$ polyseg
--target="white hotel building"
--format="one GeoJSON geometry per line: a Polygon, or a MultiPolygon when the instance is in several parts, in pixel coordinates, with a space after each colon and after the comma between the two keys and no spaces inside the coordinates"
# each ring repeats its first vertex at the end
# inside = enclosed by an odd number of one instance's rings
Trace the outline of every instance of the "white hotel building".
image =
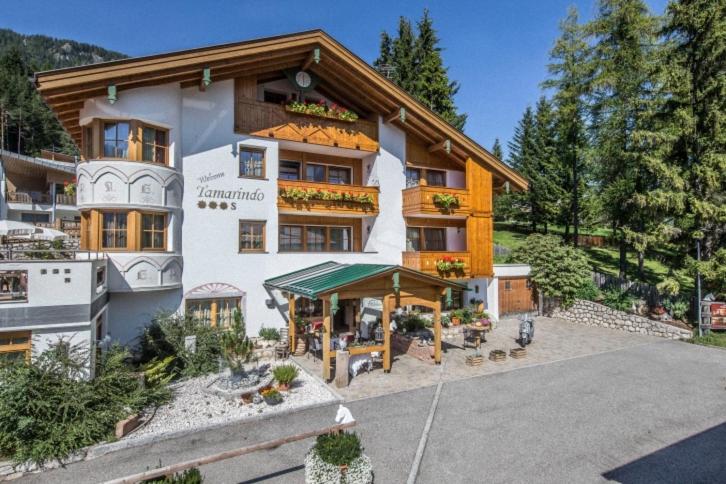
{"type": "MultiPolygon", "coordinates": [[[[281,327],[288,323],[288,295],[264,283],[268,279],[329,261],[400,266],[469,285],[461,301],[480,300],[495,317],[499,312],[493,252],[492,194],[498,190],[527,188],[524,179],[465,135],[457,131],[322,31],[309,32],[40,73],[36,75],[36,87],[81,149],[82,159],[77,166],[77,202],[81,215],[81,248],[108,254],[108,290],[107,329],[114,341],[131,342],[159,309],[189,311],[216,324],[223,324],[233,308],[240,307],[252,335],[262,327],[281,327]],[[294,100],[344,107],[316,114],[295,112],[294,100]]],[[[314,311],[315,301],[301,301],[299,311],[314,311]]]]}

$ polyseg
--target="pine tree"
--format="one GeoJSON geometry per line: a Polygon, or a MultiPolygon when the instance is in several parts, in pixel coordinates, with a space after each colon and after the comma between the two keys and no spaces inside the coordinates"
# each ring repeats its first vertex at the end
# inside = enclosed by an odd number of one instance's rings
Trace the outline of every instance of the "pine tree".
{"type": "Polygon", "coordinates": [[[503,153],[499,138],[495,138],[494,144],[493,144],[491,152],[497,159],[502,160],[503,160],[503,153]]]}
{"type": "Polygon", "coordinates": [[[558,158],[558,141],[554,113],[550,102],[545,97],[541,97],[536,107],[533,139],[534,143],[534,151],[533,164],[530,174],[533,178],[533,184],[535,188],[533,195],[536,199],[535,204],[538,208],[539,222],[544,225],[544,232],[547,233],[548,226],[557,222],[563,205],[566,205],[567,194],[562,183],[560,166],[558,158]]]}
{"type": "Polygon", "coordinates": [[[515,129],[512,140],[508,143],[509,153],[508,165],[519,171],[529,182],[529,186],[526,192],[515,193],[510,199],[512,203],[526,207],[526,218],[531,225],[532,231],[536,231],[539,214],[539,208],[536,204],[538,194],[536,193],[537,187],[536,180],[537,176],[535,164],[535,121],[532,109],[528,106],[525,110],[521,119],[515,129]]]}
{"type": "Polygon", "coordinates": [[[555,123],[557,127],[559,172],[563,188],[569,193],[569,200],[561,206],[560,220],[565,228],[565,240],[569,238],[570,222],[573,228],[573,244],[576,248],[578,244],[582,193],[587,189],[587,178],[585,156],[588,146],[586,134],[585,115],[587,106],[585,97],[588,91],[591,72],[587,61],[589,52],[584,30],[578,23],[578,13],[576,7],[571,7],[566,18],[560,25],[561,35],[550,53],[551,63],[547,66],[551,77],[542,86],[554,90],[553,103],[555,110],[555,123]]]}
{"type": "Polygon", "coordinates": [[[627,269],[627,249],[629,244],[637,246],[641,275],[645,251],[655,228],[662,226],[652,216],[644,198],[657,179],[653,176],[658,162],[648,154],[653,150],[653,111],[656,104],[653,75],[657,49],[657,22],[649,13],[642,0],[600,0],[598,16],[586,26],[595,43],[591,66],[593,70],[591,115],[593,122],[594,147],[593,154],[598,167],[602,205],[614,231],[618,234],[620,255],[620,276],[625,277],[627,269]]]}
{"type": "Polygon", "coordinates": [[[439,41],[428,10],[424,10],[423,17],[417,23],[417,34],[414,30],[411,21],[403,17],[399,19],[397,36],[393,38],[384,31],[381,36],[379,57],[372,63],[375,68],[459,130],[463,130],[467,115],[458,113],[454,98],[459,89],[459,84],[449,80],[447,69],[443,63],[439,41]]]}
{"type": "Polygon", "coordinates": [[[683,234],[680,240],[685,252],[693,252],[693,237],[703,235],[702,247],[704,258],[712,257],[720,247],[726,246],[726,73],[726,0],[681,0],[669,2],[666,13],[666,57],[662,64],[668,101],[664,109],[667,124],[664,137],[667,142],[663,162],[673,166],[682,179],[674,192],[682,198],[675,198],[673,205],[683,234]]]}

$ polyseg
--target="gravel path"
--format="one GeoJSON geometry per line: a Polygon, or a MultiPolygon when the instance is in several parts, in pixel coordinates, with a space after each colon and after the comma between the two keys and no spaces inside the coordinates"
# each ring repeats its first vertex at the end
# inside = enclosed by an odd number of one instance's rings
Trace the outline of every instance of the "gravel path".
{"type": "MultiPolygon", "coordinates": [[[[152,419],[145,425],[123,439],[128,440],[191,429],[199,429],[224,422],[241,421],[261,415],[279,413],[300,407],[333,402],[337,398],[328,388],[300,367],[299,375],[288,392],[283,392],[284,402],[271,407],[265,403],[243,405],[240,401],[232,401],[208,393],[203,390],[219,376],[211,375],[190,379],[177,384],[174,388],[174,396],[171,402],[158,408],[152,419]]],[[[288,363],[294,363],[288,359],[288,363]]]]}

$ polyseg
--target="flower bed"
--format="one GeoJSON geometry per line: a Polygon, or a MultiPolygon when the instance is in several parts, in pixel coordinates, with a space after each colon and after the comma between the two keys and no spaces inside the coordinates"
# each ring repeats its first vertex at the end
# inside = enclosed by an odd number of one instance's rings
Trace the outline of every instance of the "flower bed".
{"type": "Polygon", "coordinates": [[[338,466],[324,462],[320,457],[314,448],[306,455],[305,462],[305,482],[311,484],[368,484],[373,482],[373,469],[371,461],[366,455],[362,455],[350,463],[344,471],[338,466]]]}

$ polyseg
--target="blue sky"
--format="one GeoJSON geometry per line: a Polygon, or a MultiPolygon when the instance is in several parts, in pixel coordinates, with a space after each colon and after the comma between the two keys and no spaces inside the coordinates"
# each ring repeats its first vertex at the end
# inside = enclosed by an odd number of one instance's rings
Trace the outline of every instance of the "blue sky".
{"type": "MultiPolygon", "coordinates": [[[[462,84],[456,100],[459,107],[470,115],[465,132],[488,149],[498,136],[505,146],[526,105],[535,103],[541,92],[538,84],[545,78],[549,51],[558,35],[558,23],[565,15],[569,5],[577,5],[582,19],[590,19],[596,12],[596,0],[503,0],[427,1],[343,0],[331,1],[303,0],[204,0],[149,1],[125,0],[121,2],[65,0],[27,0],[11,2],[3,0],[0,25],[25,34],[37,33],[95,44],[133,56],[197,47],[317,28],[322,28],[370,63],[377,57],[380,31],[395,32],[399,16],[418,19],[425,7],[429,7],[444,48],[444,59],[451,77],[462,84]]],[[[662,14],[667,0],[646,0],[654,13],[662,14]]]]}

